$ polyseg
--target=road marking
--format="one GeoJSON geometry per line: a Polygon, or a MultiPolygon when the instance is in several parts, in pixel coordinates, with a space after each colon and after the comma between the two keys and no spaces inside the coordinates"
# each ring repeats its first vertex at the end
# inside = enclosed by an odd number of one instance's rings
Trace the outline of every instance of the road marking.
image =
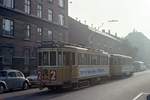
{"type": "Polygon", "coordinates": [[[144,94],[143,92],[141,93],[134,98],[133,100],[136,100],[144,94]]]}

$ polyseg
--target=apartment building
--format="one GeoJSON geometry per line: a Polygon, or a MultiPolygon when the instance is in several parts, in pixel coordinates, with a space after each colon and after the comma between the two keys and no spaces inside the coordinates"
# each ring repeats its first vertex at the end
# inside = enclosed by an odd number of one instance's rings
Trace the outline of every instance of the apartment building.
{"type": "Polygon", "coordinates": [[[0,69],[7,68],[11,68],[18,69],[24,72],[24,73],[28,73],[32,70],[36,69],[37,65],[37,51],[38,47],[40,47],[41,43],[45,41],[59,41],[68,42],[68,0],[0,0],[0,69]]]}

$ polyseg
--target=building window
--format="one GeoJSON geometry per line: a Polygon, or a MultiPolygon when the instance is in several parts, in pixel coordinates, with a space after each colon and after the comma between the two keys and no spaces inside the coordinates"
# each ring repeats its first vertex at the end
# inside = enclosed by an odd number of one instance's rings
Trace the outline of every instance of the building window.
{"type": "Polygon", "coordinates": [[[0,47],[0,56],[3,57],[2,63],[7,65],[11,65],[12,64],[12,60],[14,51],[14,48],[12,47],[11,47],[4,46],[0,47]]]}
{"type": "Polygon", "coordinates": [[[43,0],[37,0],[38,2],[38,3],[42,4],[43,0]]]}
{"type": "Polygon", "coordinates": [[[64,0],[58,0],[59,3],[58,3],[60,7],[64,7],[64,0]]]}
{"type": "Polygon", "coordinates": [[[25,36],[25,40],[29,40],[31,36],[31,32],[30,25],[27,25],[26,28],[25,36]]]}
{"type": "Polygon", "coordinates": [[[41,18],[42,18],[42,6],[43,5],[39,4],[37,6],[37,16],[41,18]]]}
{"type": "Polygon", "coordinates": [[[53,34],[51,30],[48,30],[48,36],[47,34],[48,41],[54,40],[53,39],[52,33],[53,34]]]}
{"type": "Polygon", "coordinates": [[[25,9],[25,13],[30,14],[31,5],[31,1],[29,0],[25,0],[25,5],[24,3],[25,9]]]}
{"type": "Polygon", "coordinates": [[[61,13],[58,17],[59,17],[59,23],[60,25],[64,25],[64,17],[61,13]]]}
{"type": "Polygon", "coordinates": [[[25,48],[24,51],[24,63],[25,65],[29,65],[30,55],[30,48],[25,48]]]}
{"type": "Polygon", "coordinates": [[[37,28],[37,31],[38,35],[37,33],[38,37],[37,41],[40,42],[41,42],[42,38],[42,28],[40,27],[37,28]]]}
{"type": "Polygon", "coordinates": [[[48,0],[49,3],[52,3],[54,1],[52,0],[48,0]]]}
{"type": "Polygon", "coordinates": [[[3,0],[3,5],[6,7],[10,8],[14,8],[14,0],[3,0]]]}
{"type": "Polygon", "coordinates": [[[0,0],[0,4],[3,5],[3,0],[0,0]]]}
{"type": "Polygon", "coordinates": [[[48,20],[52,22],[53,18],[53,13],[51,9],[48,9],[48,20]]]}
{"type": "Polygon", "coordinates": [[[3,34],[5,35],[14,36],[14,22],[11,20],[7,19],[3,19],[3,34]]]}
{"type": "Polygon", "coordinates": [[[42,28],[38,27],[37,30],[37,31],[41,37],[42,35],[42,28]]]}

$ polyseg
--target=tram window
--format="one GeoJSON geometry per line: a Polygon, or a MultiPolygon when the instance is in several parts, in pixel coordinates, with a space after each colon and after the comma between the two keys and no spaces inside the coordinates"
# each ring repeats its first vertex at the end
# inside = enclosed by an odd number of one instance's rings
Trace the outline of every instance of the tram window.
{"type": "Polygon", "coordinates": [[[97,62],[96,64],[99,65],[99,60],[98,56],[96,56],[97,62]]]}
{"type": "Polygon", "coordinates": [[[91,55],[91,65],[95,64],[94,63],[93,55],[91,55]]]}
{"type": "Polygon", "coordinates": [[[98,62],[97,64],[100,65],[100,56],[98,54],[97,58],[98,62]]]}
{"type": "Polygon", "coordinates": [[[123,61],[124,64],[124,59],[120,58],[122,59],[118,58],[118,64],[121,65],[123,61]]]}
{"type": "Polygon", "coordinates": [[[63,61],[64,65],[70,65],[70,52],[63,52],[63,61]]]}
{"type": "Polygon", "coordinates": [[[58,52],[58,65],[62,65],[62,52],[58,52]]]}
{"type": "Polygon", "coordinates": [[[105,56],[105,65],[109,64],[108,63],[108,58],[109,57],[105,56]]]}
{"type": "Polygon", "coordinates": [[[49,62],[48,57],[48,52],[43,52],[43,65],[49,65],[48,60],[49,62]]]}
{"type": "Polygon", "coordinates": [[[105,65],[109,64],[108,63],[108,59],[106,55],[105,57],[105,65]]]}
{"type": "Polygon", "coordinates": [[[106,57],[107,61],[106,64],[108,65],[109,64],[108,60],[109,60],[108,56],[106,57]]]}
{"type": "Polygon", "coordinates": [[[85,65],[85,55],[83,54],[81,54],[81,65],[85,65]]]}
{"type": "Polygon", "coordinates": [[[104,59],[103,61],[104,57],[102,56],[100,56],[101,64],[102,66],[104,63],[104,59]]]}
{"type": "Polygon", "coordinates": [[[88,65],[88,54],[85,54],[85,65],[88,65]]]}
{"type": "Polygon", "coordinates": [[[75,53],[72,53],[72,65],[75,65],[75,53]]]}
{"type": "Polygon", "coordinates": [[[50,66],[56,66],[56,52],[55,51],[51,51],[50,54],[50,66]]]}
{"type": "Polygon", "coordinates": [[[81,54],[83,55],[82,60],[82,64],[85,65],[86,65],[86,54],[81,54]]]}
{"type": "Polygon", "coordinates": [[[99,58],[97,54],[97,65],[99,65],[99,58]]]}
{"type": "Polygon", "coordinates": [[[126,63],[125,60],[126,59],[120,59],[120,64],[122,64],[122,65],[126,63]]]}
{"type": "Polygon", "coordinates": [[[98,62],[97,57],[95,54],[95,64],[96,66],[98,62]]]}
{"type": "Polygon", "coordinates": [[[87,65],[88,65],[92,64],[89,62],[91,62],[90,59],[90,55],[88,53],[87,58],[87,65]]]}
{"type": "Polygon", "coordinates": [[[81,54],[79,52],[78,57],[78,64],[81,65],[81,54]]]}
{"type": "Polygon", "coordinates": [[[97,60],[95,55],[93,55],[92,58],[92,65],[96,65],[97,60]]]}
{"type": "Polygon", "coordinates": [[[101,56],[101,65],[104,65],[104,58],[105,57],[101,56]]]}
{"type": "Polygon", "coordinates": [[[42,52],[39,52],[38,58],[39,66],[43,65],[42,64],[42,52]]]}
{"type": "Polygon", "coordinates": [[[112,60],[112,65],[115,65],[115,59],[114,58],[110,59],[112,60]]]}
{"type": "Polygon", "coordinates": [[[104,66],[105,64],[105,56],[101,56],[103,57],[102,61],[104,66]]]}
{"type": "Polygon", "coordinates": [[[104,58],[104,64],[105,66],[107,61],[105,60],[107,60],[105,55],[104,58]]]}
{"type": "Polygon", "coordinates": [[[114,58],[113,62],[114,60],[114,65],[118,65],[118,64],[117,60],[119,59],[115,58],[114,58]]]}

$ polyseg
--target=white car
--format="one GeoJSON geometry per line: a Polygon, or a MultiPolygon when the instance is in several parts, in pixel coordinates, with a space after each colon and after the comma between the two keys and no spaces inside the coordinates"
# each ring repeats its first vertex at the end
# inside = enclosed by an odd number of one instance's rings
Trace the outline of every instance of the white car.
{"type": "Polygon", "coordinates": [[[8,90],[8,89],[7,85],[5,81],[1,81],[0,79],[0,94],[8,90]]]}
{"type": "Polygon", "coordinates": [[[30,87],[30,83],[28,79],[25,78],[23,73],[17,70],[13,70],[9,69],[10,70],[1,70],[0,73],[0,80],[2,81],[1,84],[3,83],[4,84],[0,86],[1,90],[2,93],[4,88],[5,89],[7,88],[5,87],[6,85],[8,89],[9,90],[24,89],[28,89],[30,87]],[[5,86],[3,85],[5,84],[5,86]]]}
{"type": "Polygon", "coordinates": [[[36,71],[32,72],[34,73],[30,73],[32,74],[27,77],[27,78],[29,81],[32,87],[33,86],[38,86],[40,83],[38,79],[38,76],[36,71]]]}

